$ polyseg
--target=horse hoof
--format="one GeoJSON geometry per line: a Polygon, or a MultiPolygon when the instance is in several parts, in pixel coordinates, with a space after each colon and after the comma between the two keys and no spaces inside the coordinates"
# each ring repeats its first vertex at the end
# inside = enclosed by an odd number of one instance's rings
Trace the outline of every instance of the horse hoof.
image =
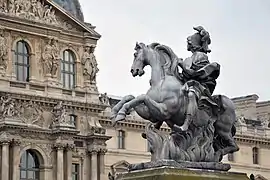
{"type": "Polygon", "coordinates": [[[116,123],[117,123],[113,117],[112,122],[112,126],[115,127],[116,123]]]}
{"type": "Polygon", "coordinates": [[[118,114],[115,119],[116,122],[120,121],[125,120],[126,115],[124,114],[118,114]]]}

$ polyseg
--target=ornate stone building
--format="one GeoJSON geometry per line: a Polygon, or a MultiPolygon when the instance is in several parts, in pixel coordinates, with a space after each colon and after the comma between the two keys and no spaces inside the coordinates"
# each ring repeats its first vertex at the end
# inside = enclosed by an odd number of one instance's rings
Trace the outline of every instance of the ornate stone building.
{"type": "MultiPolygon", "coordinates": [[[[111,127],[111,123],[109,119],[109,106],[113,106],[120,99],[116,97],[107,98],[106,94],[100,95],[96,85],[96,75],[99,70],[94,54],[94,50],[98,40],[101,36],[95,31],[95,27],[84,21],[78,0],[0,0],[0,152],[0,180],[103,180],[107,179],[107,173],[112,170],[125,171],[127,164],[150,160],[147,143],[141,136],[147,123],[132,112],[127,121],[119,123],[116,129],[111,127]]],[[[236,138],[241,150],[223,159],[232,163],[232,171],[240,171],[255,174],[258,179],[270,178],[270,163],[267,158],[270,154],[270,144],[268,123],[270,110],[270,102],[256,102],[258,98],[256,95],[234,98],[239,118],[238,131],[236,138]]],[[[163,125],[162,131],[167,134],[170,130],[163,125]]]]}
{"type": "MultiPolygon", "coordinates": [[[[238,118],[236,139],[240,149],[237,153],[228,155],[224,157],[223,161],[233,164],[231,171],[242,172],[249,174],[254,174],[257,180],[261,180],[270,179],[270,162],[268,157],[270,156],[270,130],[269,126],[270,114],[270,101],[258,102],[258,95],[250,95],[243,97],[233,98],[236,108],[238,118]]],[[[126,171],[126,168],[129,163],[138,163],[148,161],[150,160],[150,153],[148,150],[148,145],[146,140],[141,137],[141,133],[145,130],[145,126],[148,122],[140,118],[135,113],[131,113],[127,120],[120,123],[116,126],[116,129],[111,127],[110,121],[108,118],[110,113],[104,112],[103,119],[100,120],[101,125],[107,129],[107,135],[112,137],[107,143],[108,151],[105,158],[106,170],[116,172],[126,171]]],[[[110,97],[110,102],[112,106],[118,102],[121,97],[110,97]]],[[[162,131],[165,133],[169,133],[169,128],[164,125],[162,131]]]]}
{"type": "Polygon", "coordinates": [[[41,180],[98,180],[103,179],[104,171],[104,156],[106,152],[106,141],[111,138],[105,134],[105,129],[99,124],[100,114],[108,105],[99,95],[95,80],[98,71],[97,64],[94,54],[94,50],[98,40],[101,36],[95,31],[95,27],[88,23],[83,22],[83,16],[78,1],[74,0],[63,4],[64,1],[40,0],[0,0],[0,134],[0,162],[1,180],[26,180],[30,179],[41,180]]]}

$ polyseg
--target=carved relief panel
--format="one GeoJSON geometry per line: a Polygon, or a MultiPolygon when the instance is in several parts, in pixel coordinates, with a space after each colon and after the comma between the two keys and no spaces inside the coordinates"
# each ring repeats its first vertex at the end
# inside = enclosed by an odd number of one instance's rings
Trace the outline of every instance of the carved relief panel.
{"type": "Polygon", "coordinates": [[[0,3],[0,13],[3,13],[12,16],[27,20],[55,26],[60,27],[66,30],[77,31],[77,28],[71,23],[66,19],[57,15],[57,10],[51,5],[45,1],[43,0],[1,0],[0,3]]]}

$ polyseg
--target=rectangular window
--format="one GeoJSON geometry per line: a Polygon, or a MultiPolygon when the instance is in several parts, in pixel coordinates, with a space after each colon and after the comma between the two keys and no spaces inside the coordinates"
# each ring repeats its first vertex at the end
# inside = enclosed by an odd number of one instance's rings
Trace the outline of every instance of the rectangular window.
{"type": "Polygon", "coordinates": [[[72,180],[79,180],[79,164],[77,164],[73,163],[72,166],[72,180]]]}
{"type": "Polygon", "coordinates": [[[118,149],[125,149],[125,131],[121,130],[119,130],[118,133],[118,149]]]}

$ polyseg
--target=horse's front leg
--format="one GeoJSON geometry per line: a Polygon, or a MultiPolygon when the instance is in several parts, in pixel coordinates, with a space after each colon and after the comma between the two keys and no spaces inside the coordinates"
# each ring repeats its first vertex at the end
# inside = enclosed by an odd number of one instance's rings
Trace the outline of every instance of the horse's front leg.
{"type": "Polygon", "coordinates": [[[119,111],[123,106],[124,104],[130,101],[135,98],[133,95],[126,95],[128,96],[124,96],[121,100],[122,101],[118,102],[113,108],[112,107],[110,119],[112,119],[116,118],[117,115],[119,111]]]}
{"type": "MultiPolygon", "coordinates": [[[[128,111],[130,111],[130,109],[134,108],[139,105],[143,103],[144,103],[149,110],[150,114],[155,116],[155,119],[161,119],[159,120],[167,119],[170,115],[167,110],[167,106],[163,103],[158,103],[150,98],[148,95],[140,95],[134,99],[124,104],[122,108],[119,111],[115,119],[114,126],[116,123],[116,122],[124,120],[126,116],[128,111]]],[[[150,117],[151,119],[151,116],[150,117]]]]}

